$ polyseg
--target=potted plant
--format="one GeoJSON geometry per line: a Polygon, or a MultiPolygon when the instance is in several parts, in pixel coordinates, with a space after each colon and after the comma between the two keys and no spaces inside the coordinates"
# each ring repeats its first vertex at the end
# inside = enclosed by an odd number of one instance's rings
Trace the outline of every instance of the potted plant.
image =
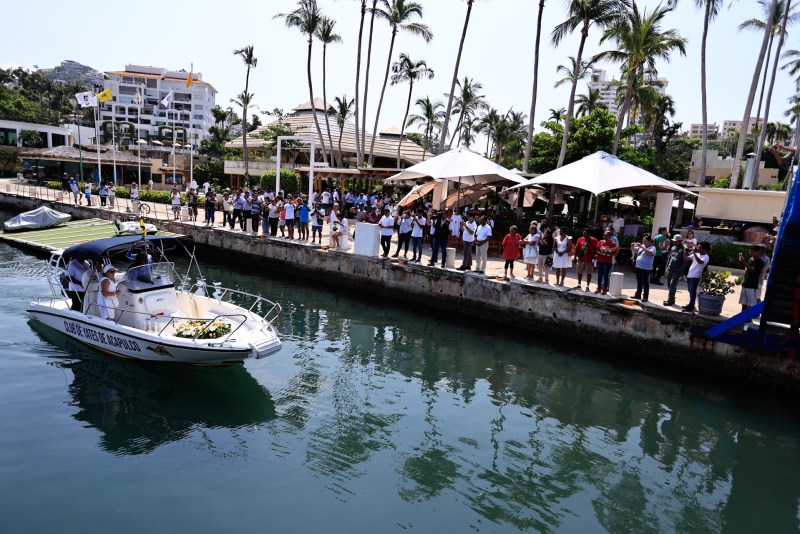
{"type": "Polygon", "coordinates": [[[726,295],[734,292],[734,287],[740,284],[742,280],[730,280],[731,271],[720,271],[716,272],[707,270],[702,276],[700,283],[703,292],[697,296],[698,304],[698,310],[700,314],[717,316],[721,314],[722,309],[726,295]]]}

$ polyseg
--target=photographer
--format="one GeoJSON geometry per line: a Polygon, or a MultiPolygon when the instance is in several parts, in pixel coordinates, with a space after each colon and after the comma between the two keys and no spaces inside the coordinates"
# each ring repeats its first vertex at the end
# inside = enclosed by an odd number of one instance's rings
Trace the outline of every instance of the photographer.
{"type": "Polygon", "coordinates": [[[657,251],[649,234],[645,234],[641,242],[632,243],[631,247],[632,253],[635,260],[637,289],[633,299],[641,299],[642,302],[648,302],[650,277],[653,268],[653,262],[657,251]]]}

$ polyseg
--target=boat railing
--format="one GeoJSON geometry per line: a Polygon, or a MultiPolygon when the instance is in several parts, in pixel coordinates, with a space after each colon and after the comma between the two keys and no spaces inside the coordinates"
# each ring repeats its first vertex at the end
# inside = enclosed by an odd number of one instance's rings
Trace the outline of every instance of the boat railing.
{"type": "MultiPolygon", "coordinates": [[[[222,337],[214,340],[220,342],[229,340],[247,321],[247,317],[243,314],[219,314],[212,317],[178,317],[131,310],[125,310],[114,308],[115,314],[114,323],[118,325],[123,318],[133,316],[134,320],[125,322],[137,325],[136,317],[144,319],[138,323],[143,327],[132,326],[144,331],[156,334],[159,337],[163,337],[166,330],[177,322],[188,321],[196,321],[205,324],[198,333],[191,338],[185,338],[194,340],[203,339],[201,337],[212,324],[219,319],[229,320],[234,326],[229,333],[222,337]]],[[[100,317],[99,306],[95,302],[89,306],[86,314],[100,317]]]]}
{"type": "Polygon", "coordinates": [[[233,304],[239,305],[239,303],[232,301],[233,297],[238,301],[253,301],[248,310],[248,311],[261,317],[269,326],[282,314],[282,308],[280,304],[269,300],[259,295],[254,294],[235,289],[227,288],[219,286],[212,286],[214,290],[213,294],[209,295],[208,286],[204,283],[196,283],[189,288],[189,293],[194,295],[199,290],[204,296],[215,299],[219,302],[229,302],[233,304]],[[253,310],[266,309],[265,312],[253,310]],[[226,296],[230,300],[224,300],[226,296]]]}

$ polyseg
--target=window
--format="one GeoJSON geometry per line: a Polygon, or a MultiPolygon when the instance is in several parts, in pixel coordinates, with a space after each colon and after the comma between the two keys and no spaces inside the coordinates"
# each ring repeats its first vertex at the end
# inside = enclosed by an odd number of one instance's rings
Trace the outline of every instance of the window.
{"type": "Polygon", "coordinates": [[[65,146],[66,144],[66,136],[61,134],[52,134],[51,136],[52,142],[52,146],[54,147],[61,146],[65,146]]]}
{"type": "Polygon", "coordinates": [[[157,79],[148,79],[147,78],[146,83],[147,88],[157,88],[157,79]]]}
{"type": "Polygon", "coordinates": [[[202,104],[197,104],[199,105],[195,105],[195,110],[200,111],[202,111],[204,108],[202,104]]]}
{"type": "Polygon", "coordinates": [[[204,116],[201,114],[195,114],[194,116],[193,114],[193,119],[199,120],[203,120],[204,116]]]}
{"type": "Polygon", "coordinates": [[[17,146],[17,134],[15,129],[0,128],[0,145],[5,146],[17,146]]]}

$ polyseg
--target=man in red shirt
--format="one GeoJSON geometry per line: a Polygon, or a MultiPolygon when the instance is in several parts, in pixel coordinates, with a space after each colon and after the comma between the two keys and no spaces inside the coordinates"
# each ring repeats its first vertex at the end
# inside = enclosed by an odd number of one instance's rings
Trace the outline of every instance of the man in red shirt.
{"type": "Polygon", "coordinates": [[[597,244],[597,257],[596,255],[598,274],[598,287],[595,293],[606,295],[609,290],[610,274],[613,267],[613,259],[618,253],[618,247],[616,243],[612,238],[612,231],[605,231],[603,239],[597,244]]]}
{"type": "Polygon", "coordinates": [[[582,277],[585,272],[587,279],[586,292],[590,291],[590,286],[594,268],[593,261],[597,250],[598,240],[590,235],[590,229],[584,229],[583,236],[579,238],[574,248],[574,259],[576,266],[578,281],[577,289],[581,289],[582,277]]]}

